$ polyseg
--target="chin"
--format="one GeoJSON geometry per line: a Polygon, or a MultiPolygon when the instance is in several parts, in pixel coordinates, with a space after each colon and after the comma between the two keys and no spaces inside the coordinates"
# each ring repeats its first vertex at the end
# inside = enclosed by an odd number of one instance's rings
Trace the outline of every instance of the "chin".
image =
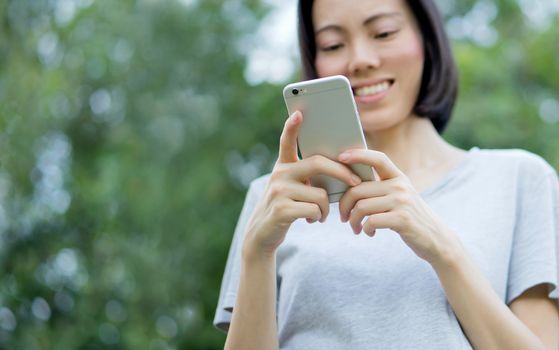
{"type": "Polygon", "coordinates": [[[394,127],[399,124],[407,118],[405,116],[401,117],[395,117],[396,113],[390,113],[389,111],[383,112],[378,112],[368,111],[360,114],[361,118],[361,124],[363,129],[365,133],[373,133],[382,131],[390,129],[394,127]]]}

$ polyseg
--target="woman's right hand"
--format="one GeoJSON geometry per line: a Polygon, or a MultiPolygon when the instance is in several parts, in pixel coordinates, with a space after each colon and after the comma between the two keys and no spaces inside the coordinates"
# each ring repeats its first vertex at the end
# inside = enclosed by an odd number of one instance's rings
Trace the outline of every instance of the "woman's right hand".
{"type": "Polygon", "coordinates": [[[303,120],[303,115],[298,110],[287,119],[280,140],[279,155],[263,197],[257,205],[249,221],[244,246],[245,253],[269,256],[273,256],[276,250],[283,241],[290,226],[296,219],[306,218],[308,222],[324,221],[329,213],[329,202],[326,190],[310,185],[309,177],[321,174],[336,178],[351,186],[360,184],[361,180],[350,168],[342,164],[319,155],[299,160],[297,154],[297,138],[300,126],[303,120]]]}

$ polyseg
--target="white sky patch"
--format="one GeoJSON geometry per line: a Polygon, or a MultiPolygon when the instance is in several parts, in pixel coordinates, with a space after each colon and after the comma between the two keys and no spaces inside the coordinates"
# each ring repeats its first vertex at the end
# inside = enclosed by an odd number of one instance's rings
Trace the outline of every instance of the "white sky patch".
{"type": "Polygon", "coordinates": [[[267,0],[267,2],[274,7],[262,21],[255,35],[250,37],[250,45],[248,57],[248,63],[245,73],[245,78],[251,85],[255,85],[265,82],[275,83],[276,84],[286,82],[294,73],[297,67],[298,61],[296,10],[297,0],[267,0]]]}

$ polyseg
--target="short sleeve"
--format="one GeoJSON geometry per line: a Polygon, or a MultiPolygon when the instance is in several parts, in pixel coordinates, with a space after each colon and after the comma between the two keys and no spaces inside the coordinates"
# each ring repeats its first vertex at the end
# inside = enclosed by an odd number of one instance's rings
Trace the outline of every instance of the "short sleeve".
{"type": "Polygon", "coordinates": [[[538,162],[531,162],[530,170],[519,182],[519,194],[517,206],[517,220],[514,233],[509,271],[509,278],[506,301],[508,305],[526,290],[540,284],[547,284],[549,288],[549,297],[559,299],[559,187],[557,174],[553,168],[542,160],[538,162]]]}
{"type": "Polygon", "coordinates": [[[213,323],[216,328],[224,332],[228,331],[229,326],[231,319],[233,307],[234,307],[239,283],[241,263],[241,250],[247,223],[260,197],[259,188],[261,187],[263,178],[260,178],[252,182],[247,193],[243,207],[233,235],[232,241],[229,252],[223,277],[216,311],[213,323]]]}

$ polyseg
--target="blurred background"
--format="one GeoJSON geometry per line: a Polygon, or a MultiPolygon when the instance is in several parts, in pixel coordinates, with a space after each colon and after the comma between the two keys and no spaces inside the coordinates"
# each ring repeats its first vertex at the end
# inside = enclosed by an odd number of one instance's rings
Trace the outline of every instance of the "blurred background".
{"type": "MultiPolygon", "coordinates": [[[[222,349],[226,337],[211,326],[231,237],[249,181],[269,171],[276,157],[278,139],[286,113],[281,94],[283,84],[299,79],[295,31],[295,2],[275,0],[0,0],[0,349],[222,349]]],[[[445,138],[460,147],[523,148],[541,155],[558,170],[559,164],[559,0],[442,0],[438,2],[445,17],[461,73],[460,99],[445,138]]]]}

